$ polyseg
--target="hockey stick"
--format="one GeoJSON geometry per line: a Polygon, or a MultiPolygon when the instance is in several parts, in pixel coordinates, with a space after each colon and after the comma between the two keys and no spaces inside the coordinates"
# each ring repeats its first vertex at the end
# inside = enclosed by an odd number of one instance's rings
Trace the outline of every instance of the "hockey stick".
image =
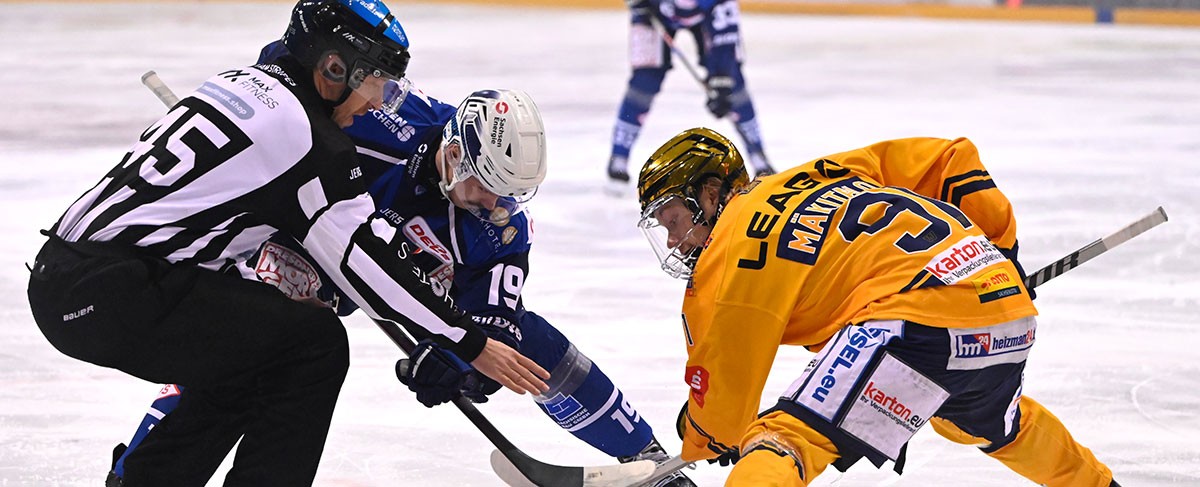
{"type": "MultiPolygon", "coordinates": [[[[593,467],[563,466],[544,463],[527,455],[512,443],[465,397],[458,396],[452,402],[498,449],[492,453],[492,464],[495,469],[498,455],[512,469],[503,474],[497,469],[497,474],[510,485],[568,487],[623,487],[635,482],[639,482],[656,472],[654,461],[644,460],[623,464],[593,467]]],[[[378,327],[406,354],[410,354],[417,345],[396,323],[383,320],[374,320],[378,327]]]]}
{"type": "Polygon", "coordinates": [[[1103,237],[1092,242],[1056,261],[1027,276],[1025,280],[1026,287],[1030,289],[1037,287],[1049,280],[1053,279],[1091,259],[1131,239],[1168,220],[1165,210],[1160,206],[1156,210],[1108,236],[1103,237]]]}
{"type": "Polygon", "coordinates": [[[660,27],[652,27],[659,33],[674,55],[685,68],[696,82],[700,85],[702,89],[706,90],[709,88],[695,66],[675,44],[672,37],[666,31],[664,26],[659,25],[657,17],[652,17],[651,23],[660,27]]]}
{"type": "Polygon", "coordinates": [[[173,107],[179,102],[179,98],[172,92],[158,76],[155,71],[151,70],[143,74],[141,78],[142,83],[153,92],[160,101],[169,109],[173,107]]]}

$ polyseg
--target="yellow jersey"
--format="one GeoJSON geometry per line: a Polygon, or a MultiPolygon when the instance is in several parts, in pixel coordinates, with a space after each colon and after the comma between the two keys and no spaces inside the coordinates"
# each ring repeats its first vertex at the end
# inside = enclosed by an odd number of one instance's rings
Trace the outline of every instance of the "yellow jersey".
{"type": "Polygon", "coordinates": [[[684,331],[689,353],[685,378],[691,390],[682,456],[689,461],[710,458],[736,447],[747,427],[756,418],[764,385],[780,344],[799,345],[817,349],[842,328],[870,320],[907,320],[934,327],[959,328],[989,326],[1037,314],[1015,267],[998,249],[1015,245],[1015,221],[1010,203],[994,184],[971,141],[915,138],[888,141],[818,159],[775,175],[754,180],[728,202],[695,266],[683,303],[684,331]]]}

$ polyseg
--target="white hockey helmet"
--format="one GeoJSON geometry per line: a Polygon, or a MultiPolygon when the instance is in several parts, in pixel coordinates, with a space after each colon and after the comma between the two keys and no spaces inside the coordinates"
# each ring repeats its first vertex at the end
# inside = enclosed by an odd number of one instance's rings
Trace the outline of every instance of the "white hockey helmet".
{"type": "Polygon", "coordinates": [[[518,90],[481,90],[471,94],[458,106],[456,115],[444,126],[442,146],[459,143],[463,156],[450,183],[443,182],[442,192],[447,193],[459,182],[471,176],[477,177],[484,187],[498,196],[522,202],[531,198],[545,177],[547,153],[544,126],[538,109],[529,94],[518,90]]]}

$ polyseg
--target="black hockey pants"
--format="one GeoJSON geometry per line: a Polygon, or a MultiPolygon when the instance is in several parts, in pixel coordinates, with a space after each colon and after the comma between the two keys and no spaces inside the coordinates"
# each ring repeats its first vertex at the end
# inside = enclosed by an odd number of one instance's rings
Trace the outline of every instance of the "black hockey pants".
{"type": "Polygon", "coordinates": [[[204,486],[235,443],[241,438],[234,464],[225,481],[226,486],[311,486],[323,448],[334,407],[348,368],[349,355],[346,333],[333,311],[294,302],[269,285],[190,266],[174,265],[155,257],[144,257],[103,245],[67,243],[52,237],[37,256],[27,293],[36,322],[52,345],[71,357],[119,370],[155,383],[178,383],[188,388],[176,410],[162,421],[126,461],[125,486],[204,486]]]}

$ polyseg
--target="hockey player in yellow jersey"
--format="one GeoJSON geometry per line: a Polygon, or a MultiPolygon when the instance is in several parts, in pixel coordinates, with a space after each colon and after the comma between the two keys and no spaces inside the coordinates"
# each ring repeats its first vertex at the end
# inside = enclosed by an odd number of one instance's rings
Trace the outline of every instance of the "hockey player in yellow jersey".
{"type": "Polygon", "coordinates": [[[974,446],[1035,483],[1051,486],[1116,487],[1111,471],[1075,440],[1057,418],[1022,392],[1024,362],[1036,338],[1036,311],[1015,260],[1016,228],[1011,204],[992,181],[971,141],[918,138],[887,141],[818,159],[771,176],[748,180],[741,156],[727,138],[707,128],[684,131],[661,146],[643,166],[638,182],[642,227],[669,275],[689,278],[683,304],[683,328],[689,357],[684,375],[691,394],[678,420],[685,460],[737,461],[726,486],[805,486],[830,465],[843,471],[864,456],[877,467],[891,459],[900,472],[908,440],[926,422],[950,441],[974,446]],[[760,415],[758,410],[765,383],[780,345],[802,345],[817,353],[808,365],[779,363],[799,375],[773,408],[760,415]]]}

